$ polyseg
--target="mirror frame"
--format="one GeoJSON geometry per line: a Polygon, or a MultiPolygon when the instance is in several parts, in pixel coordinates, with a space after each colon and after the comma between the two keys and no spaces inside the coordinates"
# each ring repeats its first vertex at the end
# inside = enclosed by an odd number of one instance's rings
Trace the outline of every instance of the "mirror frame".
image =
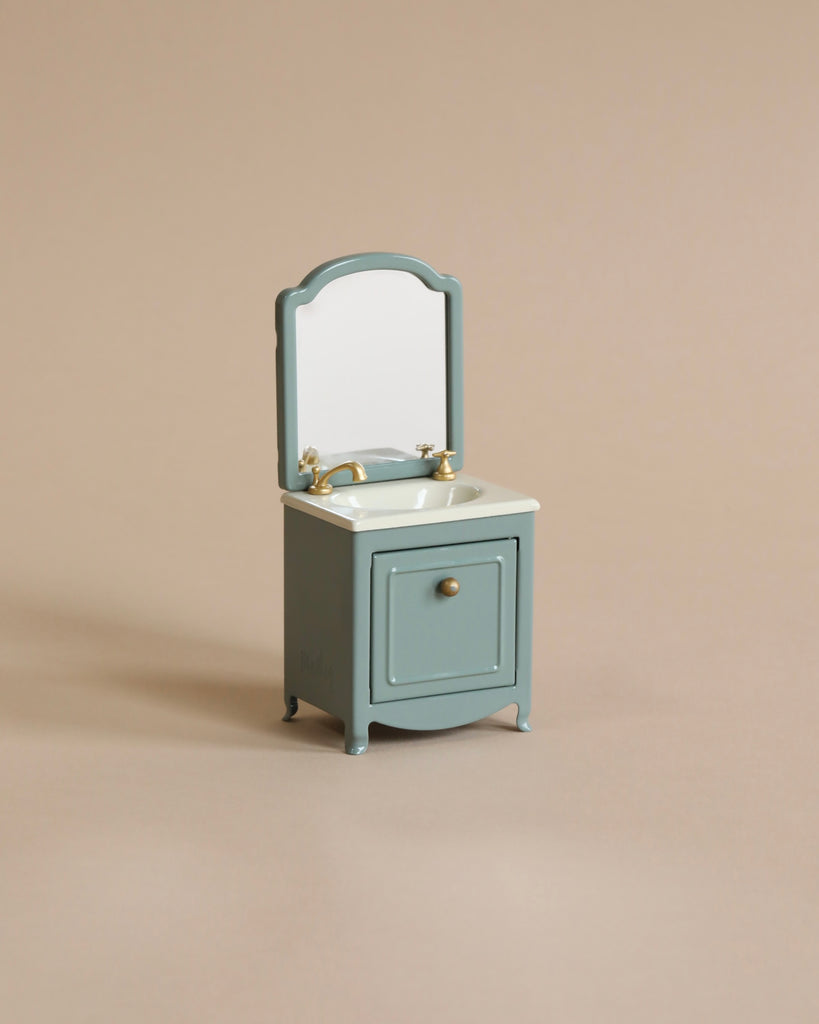
{"type": "MultiPolygon", "coordinates": [[[[445,295],[447,437],[441,445],[458,453],[450,460],[455,471],[463,468],[463,308],[461,284],[455,277],[440,274],[420,259],[400,254],[372,252],[347,256],[324,263],[309,273],[297,287],[282,291],[276,299],[276,328],[277,338],[276,361],[277,389],[278,469],[279,486],[286,490],[304,490],[312,481],[312,473],[300,473],[298,467],[298,396],[296,310],[299,306],[311,302],[326,285],[343,276],[369,270],[397,270],[412,273],[428,287],[445,295]]],[[[367,483],[431,475],[438,464],[437,458],[419,459],[367,466],[367,483]]],[[[334,477],[334,486],[352,482],[351,473],[343,472],[334,477]]]]}

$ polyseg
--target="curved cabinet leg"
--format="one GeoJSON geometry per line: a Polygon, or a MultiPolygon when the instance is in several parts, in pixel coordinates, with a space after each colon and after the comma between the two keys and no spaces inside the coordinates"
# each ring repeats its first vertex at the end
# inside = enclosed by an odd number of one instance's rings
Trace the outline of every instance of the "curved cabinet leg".
{"type": "Polygon", "coordinates": [[[531,731],[531,725],[529,724],[528,717],[530,710],[530,706],[525,706],[519,703],[516,723],[518,731],[527,732],[531,731]]]}
{"type": "Polygon", "coordinates": [[[357,755],[366,752],[368,745],[368,728],[366,724],[357,728],[356,726],[348,722],[345,722],[345,745],[346,753],[352,755],[357,755]]]}
{"type": "Polygon", "coordinates": [[[285,700],[286,712],[282,720],[287,721],[291,720],[298,710],[298,700],[296,696],[288,694],[285,694],[285,700]]]}

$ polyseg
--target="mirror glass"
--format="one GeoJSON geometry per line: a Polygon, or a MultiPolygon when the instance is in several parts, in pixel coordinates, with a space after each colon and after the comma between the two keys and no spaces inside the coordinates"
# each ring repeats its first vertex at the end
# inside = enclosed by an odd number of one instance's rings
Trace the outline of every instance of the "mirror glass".
{"type": "Polygon", "coordinates": [[[418,444],[433,444],[436,450],[447,447],[446,313],[444,292],[432,290],[412,272],[378,269],[351,273],[331,281],[308,303],[298,306],[295,313],[298,393],[298,456],[308,447],[316,448],[323,468],[354,459],[367,466],[419,459],[418,444]]]}

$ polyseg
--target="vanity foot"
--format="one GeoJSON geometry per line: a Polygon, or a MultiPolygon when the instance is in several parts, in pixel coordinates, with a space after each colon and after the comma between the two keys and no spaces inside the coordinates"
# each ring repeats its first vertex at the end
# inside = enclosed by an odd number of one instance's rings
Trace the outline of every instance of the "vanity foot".
{"type": "Polygon", "coordinates": [[[345,727],[345,745],[346,753],[352,755],[357,755],[366,752],[368,745],[368,732],[352,732],[349,727],[345,727]]]}
{"type": "Polygon", "coordinates": [[[287,721],[291,720],[298,710],[298,701],[297,697],[290,695],[286,695],[285,700],[286,712],[282,720],[287,721]]]}
{"type": "Polygon", "coordinates": [[[524,732],[531,732],[531,727],[528,720],[529,709],[525,709],[525,710],[518,706],[518,712],[516,722],[517,730],[524,732]]]}

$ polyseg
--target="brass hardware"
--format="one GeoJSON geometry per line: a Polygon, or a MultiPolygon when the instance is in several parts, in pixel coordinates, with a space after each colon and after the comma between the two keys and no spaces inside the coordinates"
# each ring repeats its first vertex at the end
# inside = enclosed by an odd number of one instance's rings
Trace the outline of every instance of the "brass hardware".
{"type": "Polygon", "coordinates": [[[320,467],[312,464],[313,482],[308,488],[308,493],[315,495],[326,495],[331,493],[333,488],[328,482],[329,478],[340,471],[348,470],[352,472],[354,482],[361,482],[367,479],[367,474],[360,462],[354,461],[349,461],[332,468],[320,476],[320,467]]]}
{"type": "Polygon", "coordinates": [[[422,459],[429,459],[431,455],[432,451],[435,446],[434,444],[420,444],[416,446],[416,450],[422,453],[421,456],[422,459]]]}
{"type": "Polygon", "coordinates": [[[443,596],[450,597],[454,597],[460,592],[460,585],[457,579],[450,577],[442,580],[438,586],[438,589],[443,596]]]}
{"type": "Polygon", "coordinates": [[[440,464],[436,471],[432,474],[432,479],[442,481],[450,481],[456,479],[456,474],[450,464],[449,459],[458,453],[454,451],[448,450],[443,450],[439,452],[433,453],[435,457],[440,459],[440,464]]]}
{"type": "Polygon", "coordinates": [[[305,447],[302,456],[298,462],[298,469],[300,473],[305,471],[314,467],[318,467],[320,463],[319,452],[313,447],[305,447]]]}

